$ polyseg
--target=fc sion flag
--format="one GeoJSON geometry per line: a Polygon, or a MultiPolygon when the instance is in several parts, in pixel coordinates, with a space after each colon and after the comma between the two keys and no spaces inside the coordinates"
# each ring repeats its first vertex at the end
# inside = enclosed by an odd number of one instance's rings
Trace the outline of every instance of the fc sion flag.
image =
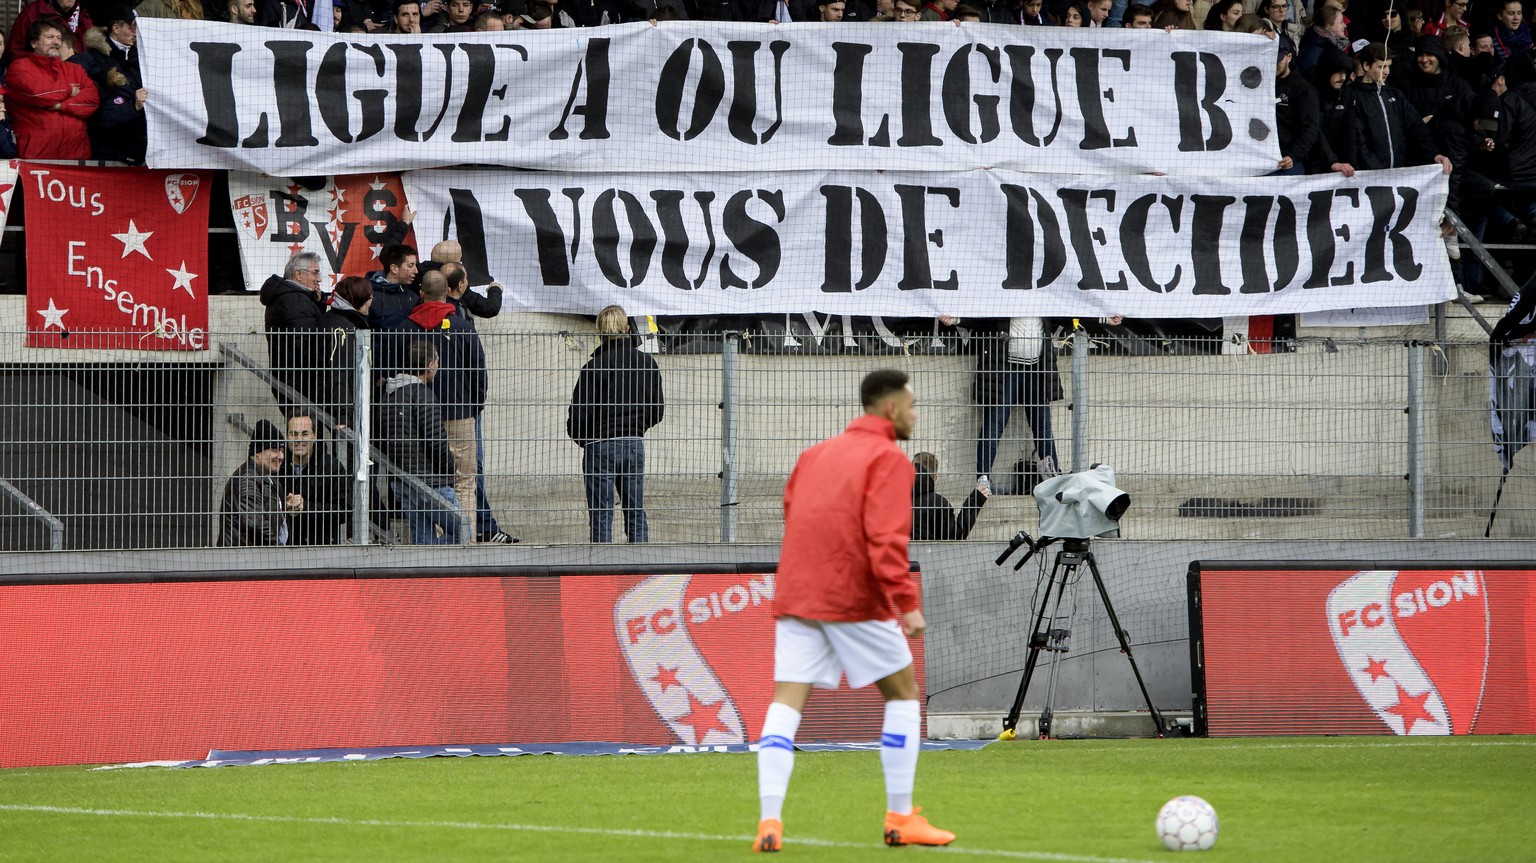
{"type": "Polygon", "coordinates": [[[139,171],[116,168],[70,167],[22,162],[18,179],[25,191],[26,223],[28,347],[170,350],[206,350],[208,346],[207,235],[210,176],[205,172],[139,171]]]}
{"type": "MultiPolygon", "coordinates": [[[[409,210],[400,174],[386,172],[323,178],[324,185],[307,188],[287,179],[230,171],[228,178],[230,205],[236,227],[247,290],[256,291],[270,274],[281,274],[288,260],[295,254],[307,251],[321,255],[322,290],[329,292],[347,275],[362,275],[381,268],[378,257],[391,234],[400,237],[393,242],[415,243],[409,224],[401,226],[409,210]]],[[[419,249],[422,259],[429,257],[429,249],[419,249]]]]}

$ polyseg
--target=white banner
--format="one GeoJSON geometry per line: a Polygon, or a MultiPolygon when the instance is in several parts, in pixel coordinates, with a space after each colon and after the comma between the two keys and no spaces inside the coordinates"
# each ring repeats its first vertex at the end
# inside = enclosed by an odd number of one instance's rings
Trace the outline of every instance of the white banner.
{"type": "Polygon", "coordinates": [[[19,164],[18,160],[0,160],[0,229],[4,228],[9,218],[12,200],[18,180],[18,172],[19,164]]]}
{"type": "Polygon", "coordinates": [[[138,36],[148,91],[149,166],[172,168],[227,168],[291,176],[481,164],[586,172],[839,169],[945,170],[990,167],[1065,173],[1161,173],[1173,175],[1259,175],[1275,169],[1274,42],[1249,34],[934,24],[734,24],[675,22],[542,31],[391,36],[285,31],[169,19],[143,19],[138,36]]]}
{"type": "Polygon", "coordinates": [[[1448,186],[1437,166],[1312,177],[1216,178],[1068,178],[1001,171],[951,173],[841,172],[592,175],[438,170],[403,175],[421,249],[449,236],[460,239],[473,282],[495,277],[508,289],[503,301],[514,310],[589,314],[618,301],[635,314],[713,315],[816,312],[857,315],[994,317],[1023,314],[1059,316],[1213,317],[1292,313],[1360,307],[1420,306],[1450,300],[1456,294],[1438,225],[1448,186]]]}

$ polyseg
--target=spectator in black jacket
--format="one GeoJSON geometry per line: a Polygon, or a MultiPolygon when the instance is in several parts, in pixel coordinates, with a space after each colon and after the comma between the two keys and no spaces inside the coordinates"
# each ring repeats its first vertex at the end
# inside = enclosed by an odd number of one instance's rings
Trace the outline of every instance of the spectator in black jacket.
{"type": "MultiPolygon", "coordinates": [[[[1390,57],[1403,58],[1415,53],[1415,43],[1419,37],[1412,34],[1404,25],[1402,16],[1395,6],[1385,11],[1382,18],[1383,25],[1381,29],[1384,35],[1383,41],[1387,48],[1390,57]]],[[[1398,78],[1406,78],[1407,67],[1403,69],[1397,69],[1392,83],[1397,86],[1398,78]]]]}
{"type": "MultiPolygon", "coordinates": [[[[977,339],[976,357],[975,400],[982,414],[977,446],[976,471],[979,484],[990,491],[992,487],[989,476],[998,452],[1002,436],[1016,406],[1022,412],[1031,430],[1040,473],[1047,478],[1060,472],[1051,414],[1051,403],[1063,398],[1050,327],[1045,319],[1034,317],[1016,317],[986,321],[973,321],[967,324],[977,339]]],[[[941,315],[941,324],[954,325],[959,319],[941,315]]]]}
{"type": "Polygon", "coordinates": [[[276,476],[286,456],[283,435],[272,422],[264,419],[256,423],[248,448],[248,457],[228,480],[221,504],[218,545],[225,547],[252,546],[276,546],[289,544],[288,513],[302,511],[304,502],[298,494],[283,494],[276,476]]]}
{"type": "Polygon", "coordinates": [[[439,407],[430,385],[439,372],[439,358],[436,349],[429,340],[417,339],[407,345],[401,360],[405,370],[389,378],[385,384],[385,391],[377,406],[377,439],[387,457],[403,471],[418,479],[444,500],[449,508],[414,488],[401,478],[392,476],[390,484],[396,507],[405,514],[414,544],[452,544],[459,541],[459,520],[464,517],[452,485],[455,469],[439,407]]]}
{"type": "Polygon", "coordinates": [[[14,159],[18,155],[15,135],[7,115],[4,100],[4,92],[3,79],[0,79],[0,159],[14,159]]]}
{"type": "Polygon", "coordinates": [[[595,322],[601,342],[579,373],[567,417],[567,433],[583,450],[583,467],[591,543],[612,542],[612,521],[615,490],[624,510],[626,536],[631,543],[648,542],[648,524],[643,501],[644,459],[643,434],[662,420],[665,406],[660,371],[652,358],[638,350],[624,308],[613,304],[600,311],[595,322]]]}
{"type": "Polygon", "coordinates": [[[1507,62],[1504,68],[1508,88],[1501,97],[1502,115],[1499,119],[1496,139],[1496,149],[1504,155],[1506,175],[1501,181],[1510,191],[1507,198],[1511,212],[1520,220],[1521,234],[1528,236],[1531,228],[1536,225],[1536,71],[1532,68],[1531,57],[1527,56],[1507,62]]]}
{"type": "MultiPolygon", "coordinates": [[[[1507,157],[1499,145],[1501,119],[1505,113],[1502,98],[1508,91],[1503,62],[1492,55],[1482,55],[1475,58],[1457,58],[1456,69],[1475,91],[1465,107],[1458,106],[1457,113],[1467,116],[1470,129],[1466,151],[1459,160],[1452,154],[1457,171],[1452,174],[1450,208],[1460,215],[1469,232],[1481,242],[1491,221],[1508,231],[1516,242],[1523,241],[1527,233],[1526,226],[1505,208],[1499,198],[1496,180],[1508,176],[1507,157]]],[[[1494,284],[1485,284],[1483,267],[1475,255],[1461,255],[1459,283],[1474,301],[1488,299],[1503,300],[1502,291],[1494,284]]]]}
{"type": "MultiPolygon", "coordinates": [[[[331,402],[326,387],[330,379],[322,365],[322,323],[325,307],[319,288],[321,276],[320,257],[316,252],[300,252],[290,257],[282,276],[272,275],[262,286],[259,296],[265,309],[265,328],[272,374],[276,380],[296,390],[303,399],[318,405],[331,402]]],[[[309,411],[275,386],[274,395],[285,417],[309,411]]]]}
{"type": "Polygon", "coordinates": [[[373,285],[373,304],[369,318],[370,327],[377,331],[396,329],[421,300],[413,285],[417,279],[418,257],[416,249],[408,245],[397,243],[385,246],[379,255],[381,270],[370,272],[367,277],[373,285]]]}
{"type": "Polygon", "coordinates": [[[913,514],[912,540],[962,540],[968,537],[990,492],[979,484],[968,496],[957,513],[947,499],[936,491],[935,485],[938,466],[937,457],[927,452],[920,452],[913,457],[915,472],[912,496],[913,514]]]}
{"type": "Polygon", "coordinates": [[[1410,57],[1412,67],[1404,78],[1405,86],[1404,91],[1415,112],[1429,129],[1435,141],[1437,152],[1449,153],[1450,147],[1447,139],[1457,131],[1449,124],[1455,111],[1447,111],[1444,117],[1439,116],[1444,109],[1471,96],[1471,89],[1465,81],[1449,69],[1448,58],[1439,38],[1435,36],[1423,36],[1415,42],[1410,57]]]}
{"type": "Polygon", "coordinates": [[[421,303],[414,308],[400,329],[413,341],[424,339],[434,344],[440,361],[440,370],[431,382],[456,468],[454,482],[455,493],[466,511],[475,508],[477,467],[476,426],[485,405],[488,388],[488,374],[483,346],[473,325],[448,298],[448,281],[443,272],[429,272],[422,278],[421,303]]]}
{"type": "Polygon", "coordinates": [[[1402,92],[1386,84],[1392,61],[1382,43],[1373,43],[1360,53],[1361,79],[1348,86],[1356,108],[1357,168],[1380,169],[1437,163],[1447,175],[1453,170],[1449,159],[1439,153],[1431,135],[1402,92]]]}
{"type": "MultiPolygon", "coordinates": [[[[1469,83],[1452,69],[1439,37],[1426,35],[1414,43],[1409,73],[1399,77],[1404,81],[1406,94],[1410,103],[1431,134],[1437,152],[1445,155],[1454,167],[1449,185],[1448,209],[1462,211],[1461,189],[1473,142],[1473,92],[1469,83]]],[[[1459,258],[1459,246],[1447,245],[1454,251],[1453,258],[1459,258]]],[[[1480,55],[1482,59],[1492,55],[1480,55]]]]}
{"type": "Polygon", "coordinates": [[[398,371],[405,344],[397,332],[420,301],[419,293],[414,286],[418,276],[417,252],[413,247],[400,243],[385,245],[378,257],[382,269],[367,274],[373,289],[373,301],[368,317],[368,325],[377,335],[374,343],[376,368],[386,377],[398,371]]]}
{"type": "Polygon", "coordinates": [[[336,420],[338,428],[352,426],[357,398],[356,369],[358,330],[368,330],[368,313],[372,303],[372,284],[361,276],[350,276],[341,280],[332,293],[328,307],[321,320],[322,341],[321,350],[323,364],[331,378],[327,388],[328,397],[325,406],[336,420]]]}
{"type": "Polygon", "coordinates": [[[256,24],[260,26],[290,29],[310,29],[312,22],[314,0],[258,0],[256,11],[256,24]]]}
{"type": "MultiPolygon", "coordinates": [[[[501,312],[503,287],[499,282],[492,280],[487,283],[486,294],[483,295],[472,289],[465,291],[456,301],[470,315],[481,318],[493,318],[501,312]]],[[[447,239],[439,242],[433,246],[430,260],[419,265],[419,275],[423,275],[427,272],[442,269],[451,264],[463,267],[463,246],[457,239],[447,239]]]]}
{"type": "Polygon", "coordinates": [[[300,510],[288,515],[288,545],[335,545],[345,536],[345,526],[350,520],[352,495],[348,472],[318,439],[314,421],[310,416],[296,415],[287,419],[287,453],[277,474],[280,487],[285,496],[297,495],[302,504],[300,510]]]}
{"type": "MultiPolygon", "coordinates": [[[[1038,26],[1053,26],[1053,24],[1043,11],[1043,0],[1021,0],[1017,23],[1021,25],[1038,26]]],[[[1148,23],[1150,24],[1151,14],[1148,8],[1148,23]]]]}
{"type": "Polygon", "coordinates": [[[567,0],[561,4],[562,11],[569,13],[574,19],[577,26],[599,26],[645,20],[646,12],[641,5],[630,0],[567,0]]]}
{"type": "Polygon", "coordinates": [[[1276,115],[1279,150],[1282,156],[1274,173],[1282,175],[1299,175],[1307,173],[1307,165],[1313,161],[1312,154],[1321,136],[1321,123],[1318,96],[1312,85],[1301,76],[1291,72],[1293,52],[1290,46],[1283,43],[1278,47],[1276,81],[1276,115]]]}
{"type": "Polygon", "coordinates": [[[1315,71],[1313,80],[1319,99],[1321,137],[1313,152],[1314,163],[1309,166],[1309,173],[1340,172],[1346,177],[1353,177],[1358,135],[1355,130],[1357,121],[1351,91],[1348,86],[1349,76],[1355,65],[1346,55],[1324,55],[1315,71]]]}

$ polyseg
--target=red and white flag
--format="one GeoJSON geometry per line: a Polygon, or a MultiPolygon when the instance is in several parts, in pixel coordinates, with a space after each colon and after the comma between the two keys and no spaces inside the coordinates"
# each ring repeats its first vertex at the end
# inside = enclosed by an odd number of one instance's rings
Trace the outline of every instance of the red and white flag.
{"type": "MultiPolygon", "coordinates": [[[[321,255],[322,290],[329,292],[346,275],[362,275],[380,268],[378,260],[386,236],[409,209],[399,173],[385,173],[324,177],[324,185],[311,190],[288,179],[241,172],[229,172],[230,205],[238,237],[247,290],[256,291],[270,274],[280,273],[293,253],[312,251],[321,255]]],[[[414,235],[407,229],[404,242],[414,243],[414,235]]],[[[424,260],[430,250],[418,250],[424,260]]]]}
{"type": "Polygon", "coordinates": [[[199,172],[149,171],[21,163],[18,180],[26,194],[27,314],[27,346],[82,349],[207,350],[208,270],[207,239],[210,175],[199,172]]]}

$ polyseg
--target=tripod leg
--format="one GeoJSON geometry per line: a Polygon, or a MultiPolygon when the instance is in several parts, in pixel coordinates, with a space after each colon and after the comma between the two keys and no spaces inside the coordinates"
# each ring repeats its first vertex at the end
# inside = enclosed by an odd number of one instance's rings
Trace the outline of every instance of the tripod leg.
{"type": "Polygon", "coordinates": [[[1050,664],[1047,674],[1046,694],[1038,726],[1037,738],[1044,740],[1052,737],[1054,691],[1056,684],[1059,667],[1064,657],[1063,653],[1053,652],[1049,660],[1050,664]]]}
{"type": "Polygon", "coordinates": [[[1042,628],[1047,610],[1050,606],[1051,595],[1054,590],[1058,590],[1057,573],[1062,565],[1059,556],[1053,565],[1041,603],[1035,617],[1029,641],[1025,667],[1016,696],[1008,714],[1003,721],[1003,729],[999,739],[1008,740],[1015,739],[1018,720],[1040,653],[1047,641],[1046,631],[1042,628]]]}
{"type": "Polygon", "coordinates": [[[1121,649],[1128,659],[1139,687],[1155,725],[1156,736],[1160,738],[1165,737],[1165,727],[1161,714],[1154,705],[1135,659],[1126,633],[1122,628],[1113,607],[1095,560],[1090,552],[1085,552],[1084,557],[1093,576],[1100,597],[1121,649]]]}
{"type": "MultiPolygon", "coordinates": [[[[1063,619],[1061,608],[1075,584],[1074,577],[1077,572],[1077,563],[1063,563],[1055,603],[1045,629],[1046,644],[1044,648],[1051,653],[1044,700],[1037,730],[1037,739],[1051,739],[1052,735],[1054,695],[1059,669],[1067,651],[1064,641],[1070,636],[1064,633],[1062,643],[1052,646],[1052,641],[1056,638],[1058,626],[1063,619]]],[[[1065,621],[1070,625],[1071,619],[1070,612],[1065,621]]],[[[1061,631],[1069,633],[1069,628],[1061,631]]]]}

